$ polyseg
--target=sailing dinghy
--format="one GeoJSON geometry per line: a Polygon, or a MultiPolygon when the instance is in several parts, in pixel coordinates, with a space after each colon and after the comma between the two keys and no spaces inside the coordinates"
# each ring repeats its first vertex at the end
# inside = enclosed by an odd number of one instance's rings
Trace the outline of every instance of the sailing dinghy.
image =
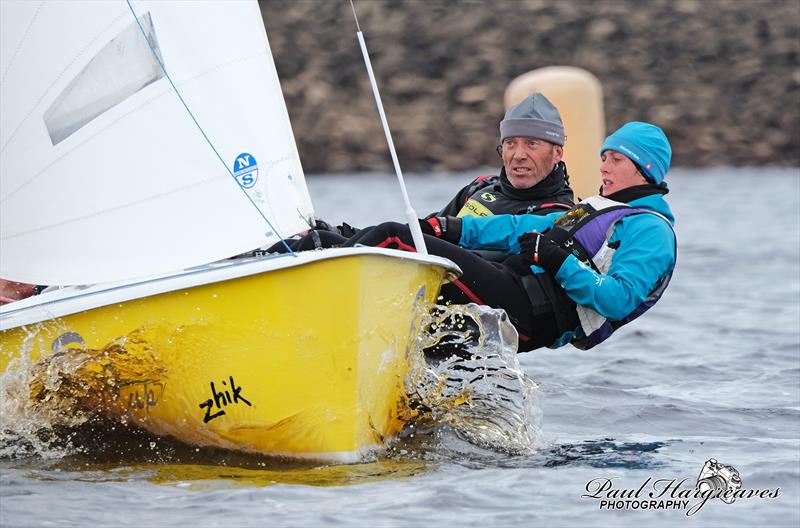
{"type": "MultiPolygon", "coordinates": [[[[49,373],[77,375],[80,401],[160,435],[170,435],[189,443],[288,456],[353,462],[400,431],[405,401],[404,383],[419,307],[434,300],[442,283],[459,271],[450,261],[432,256],[373,248],[344,248],[265,258],[226,259],[309,229],[313,210],[257,2],[178,2],[113,0],[104,2],[2,1],[0,156],[0,277],[23,282],[65,286],[0,308],[0,370],[7,376],[41,367],[49,373]]],[[[42,381],[30,384],[31,400],[45,396],[42,381]]]]}

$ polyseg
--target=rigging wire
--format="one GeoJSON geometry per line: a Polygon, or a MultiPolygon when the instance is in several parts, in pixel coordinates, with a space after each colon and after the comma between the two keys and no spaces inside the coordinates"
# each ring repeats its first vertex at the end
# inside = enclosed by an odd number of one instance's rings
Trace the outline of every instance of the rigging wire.
{"type": "Polygon", "coordinates": [[[422,231],[418,221],[418,217],[410,202],[396,152],[376,81],[374,75],[365,41],[361,31],[353,1],[349,0],[357,27],[357,36],[365,63],[373,93],[396,173],[405,205],[406,218],[417,252],[424,255],[428,254],[422,231]]]}

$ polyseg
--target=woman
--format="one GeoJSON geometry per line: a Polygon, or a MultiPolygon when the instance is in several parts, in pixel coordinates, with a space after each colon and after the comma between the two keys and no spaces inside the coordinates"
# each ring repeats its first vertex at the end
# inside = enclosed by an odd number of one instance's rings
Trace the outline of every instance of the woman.
{"type": "MultiPolygon", "coordinates": [[[[567,211],[542,216],[528,215],[502,215],[487,217],[437,217],[420,221],[430,253],[448,258],[460,266],[464,273],[460,279],[442,287],[444,301],[460,304],[471,302],[504,309],[519,332],[521,352],[545,346],[556,347],[569,343],[586,350],[607,339],[615,330],[643,313],[657,301],[667,286],[675,265],[677,244],[672,226],[674,218],[663,195],[669,192],[663,180],[671,162],[671,147],[662,130],[651,124],[631,121],[609,136],[601,148],[601,194],[587,199],[567,211]],[[510,256],[501,263],[489,262],[472,253],[472,249],[504,250],[510,256]]],[[[407,225],[386,223],[360,232],[345,243],[414,250],[407,225]]]]}

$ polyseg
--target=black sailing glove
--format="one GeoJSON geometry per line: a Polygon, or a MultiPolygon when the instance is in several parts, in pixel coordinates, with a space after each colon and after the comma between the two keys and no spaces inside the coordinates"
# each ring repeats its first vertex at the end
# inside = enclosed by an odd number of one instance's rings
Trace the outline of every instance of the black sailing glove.
{"type": "Polygon", "coordinates": [[[314,224],[312,229],[326,231],[334,231],[337,230],[321,218],[314,218],[314,224]]]}
{"type": "Polygon", "coordinates": [[[570,253],[551,239],[545,234],[534,232],[529,232],[519,237],[518,241],[520,245],[520,255],[523,262],[528,265],[536,265],[544,269],[554,277],[570,253]]]}
{"type": "Polygon", "coordinates": [[[426,219],[419,219],[419,223],[422,231],[425,234],[437,237],[454,244],[459,242],[461,235],[461,219],[456,217],[444,216],[439,216],[426,219]]]}

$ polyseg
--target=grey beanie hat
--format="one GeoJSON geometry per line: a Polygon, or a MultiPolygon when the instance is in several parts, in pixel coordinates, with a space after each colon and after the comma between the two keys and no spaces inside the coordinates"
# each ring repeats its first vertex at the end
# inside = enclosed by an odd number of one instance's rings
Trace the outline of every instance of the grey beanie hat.
{"type": "Polygon", "coordinates": [[[537,92],[532,94],[518,104],[509,108],[500,124],[500,130],[501,140],[516,136],[538,138],[559,145],[564,146],[564,129],[561,117],[557,109],[543,94],[537,92]]]}

